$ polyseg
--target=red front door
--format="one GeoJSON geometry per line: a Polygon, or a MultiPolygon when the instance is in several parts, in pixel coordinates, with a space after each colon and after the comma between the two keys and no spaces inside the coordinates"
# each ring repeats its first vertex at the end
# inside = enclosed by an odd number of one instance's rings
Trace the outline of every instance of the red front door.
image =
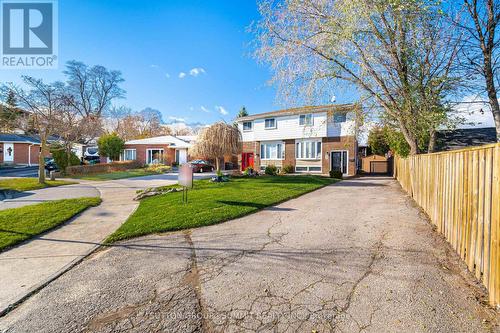
{"type": "Polygon", "coordinates": [[[242,153],[242,171],[243,171],[248,167],[254,168],[254,154],[252,153],[242,153]]]}

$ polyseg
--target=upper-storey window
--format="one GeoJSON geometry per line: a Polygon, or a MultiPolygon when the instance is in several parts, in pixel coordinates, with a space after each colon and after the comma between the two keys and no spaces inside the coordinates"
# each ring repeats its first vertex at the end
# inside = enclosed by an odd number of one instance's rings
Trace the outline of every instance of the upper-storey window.
{"type": "Polygon", "coordinates": [[[265,129],[275,129],[276,127],[276,119],[274,118],[267,118],[269,119],[265,119],[265,129]]]}
{"type": "Polygon", "coordinates": [[[252,122],[243,122],[243,131],[251,131],[252,129],[252,124],[253,126],[252,122]]]}
{"type": "Polygon", "coordinates": [[[303,126],[308,125],[313,125],[313,115],[311,114],[304,114],[299,116],[299,125],[303,126]]]}
{"type": "Polygon", "coordinates": [[[334,123],[339,123],[346,122],[346,113],[335,113],[333,117],[333,119],[334,123]]]}

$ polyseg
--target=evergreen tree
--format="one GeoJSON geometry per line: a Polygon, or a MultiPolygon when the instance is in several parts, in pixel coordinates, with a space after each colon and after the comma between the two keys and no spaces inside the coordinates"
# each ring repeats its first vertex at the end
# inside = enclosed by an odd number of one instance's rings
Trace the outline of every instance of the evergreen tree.
{"type": "Polygon", "coordinates": [[[242,107],[239,112],[237,117],[239,118],[241,117],[245,117],[249,115],[249,113],[247,111],[245,106],[242,106],[242,107]]]}
{"type": "Polygon", "coordinates": [[[18,108],[17,101],[15,94],[12,90],[8,91],[6,100],[4,105],[0,106],[0,131],[10,131],[16,128],[16,121],[20,113],[18,108]]]}

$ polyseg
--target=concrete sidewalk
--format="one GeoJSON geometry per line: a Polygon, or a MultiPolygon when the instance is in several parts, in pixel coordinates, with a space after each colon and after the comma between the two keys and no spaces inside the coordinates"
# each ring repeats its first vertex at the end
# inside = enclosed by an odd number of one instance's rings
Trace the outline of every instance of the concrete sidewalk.
{"type": "Polygon", "coordinates": [[[37,237],[12,249],[0,254],[0,307],[1,314],[67,270],[98,247],[103,240],[120,226],[135,209],[139,203],[132,200],[135,195],[136,189],[110,181],[108,182],[93,182],[93,187],[88,183],[51,189],[64,196],[67,190],[67,197],[80,192],[80,196],[99,196],[99,191],[103,200],[101,205],[87,210],[59,228],[37,237]]]}
{"type": "Polygon", "coordinates": [[[50,187],[42,189],[21,192],[16,194],[14,198],[0,201],[0,210],[15,208],[56,200],[77,198],[82,197],[96,197],[101,195],[96,188],[94,182],[87,182],[78,180],[74,180],[79,182],[79,184],[67,185],[55,187],[50,187]]]}

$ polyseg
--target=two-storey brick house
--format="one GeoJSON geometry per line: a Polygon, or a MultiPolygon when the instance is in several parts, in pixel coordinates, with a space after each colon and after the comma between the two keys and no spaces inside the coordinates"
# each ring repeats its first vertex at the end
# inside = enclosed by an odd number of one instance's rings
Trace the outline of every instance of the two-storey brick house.
{"type": "Polygon", "coordinates": [[[246,116],[237,119],[238,128],[242,134],[243,150],[239,160],[239,164],[243,170],[250,166],[256,169],[264,170],[266,166],[272,164],[280,168],[291,164],[296,172],[328,174],[330,170],[338,170],[348,177],[356,174],[357,145],[356,134],[356,111],[357,105],[349,104],[347,105],[331,105],[302,107],[246,116]]]}

